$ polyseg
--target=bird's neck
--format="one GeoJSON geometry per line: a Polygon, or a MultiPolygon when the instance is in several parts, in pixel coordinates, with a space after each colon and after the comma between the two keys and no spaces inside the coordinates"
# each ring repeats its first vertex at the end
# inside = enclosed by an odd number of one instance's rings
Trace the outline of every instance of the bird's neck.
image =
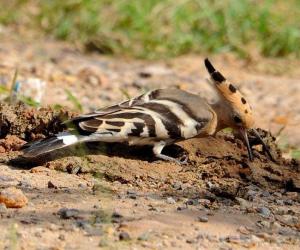
{"type": "Polygon", "coordinates": [[[217,121],[216,132],[217,132],[229,126],[228,122],[227,122],[229,118],[228,119],[229,107],[222,101],[218,101],[218,102],[211,104],[212,109],[213,109],[217,116],[217,121]]]}

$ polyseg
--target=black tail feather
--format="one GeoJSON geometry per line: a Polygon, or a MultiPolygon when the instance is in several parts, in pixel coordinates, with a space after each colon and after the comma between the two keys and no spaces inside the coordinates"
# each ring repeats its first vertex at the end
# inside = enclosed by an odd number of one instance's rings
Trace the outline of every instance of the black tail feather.
{"type": "Polygon", "coordinates": [[[63,140],[58,138],[57,136],[53,136],[53,137],[33,142],[28,143],[24,145],[22,149],[23,151],[23,157],[29,158],[33,158],[61,148],[68,146],[69,145],[64,144],[63,140]]]}

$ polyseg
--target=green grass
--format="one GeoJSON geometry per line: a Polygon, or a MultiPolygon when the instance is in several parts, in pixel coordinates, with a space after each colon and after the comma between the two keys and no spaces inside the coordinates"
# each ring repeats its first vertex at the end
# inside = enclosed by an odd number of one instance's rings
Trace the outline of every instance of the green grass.
{"type": "Polygon", "coordinates": [[[10,1],[0,0],[7,7],[0,10],[0,23],[6,24],[17,24],[52,35],[56,38],[67,40],[85,45],[89,49],[96,50],[102,53],[109,53],[127,55],[142,58],[155,58],[170,57],[188,53],[205,53],[234,52],[243,57],[247,57],[254,51],[268,57],[299,57],[300,53],[300,1],[296,0],[283,1],[279,0],[226,0],[222,1],[210,0],[122,0],[54,0],[48,1],[26,0],[16,0],[10,1]]]}

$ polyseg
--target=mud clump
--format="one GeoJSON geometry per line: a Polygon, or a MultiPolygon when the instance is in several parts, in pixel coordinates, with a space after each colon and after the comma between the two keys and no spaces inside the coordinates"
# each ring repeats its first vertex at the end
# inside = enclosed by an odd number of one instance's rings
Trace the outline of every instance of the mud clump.
{"type": "Polygon", "coordinates": [[[0,139],[0,153],[4,153],[12,151],[16,151],[20,149],[26,142],[18,137],[14,135],[7,135],[4,139],[0,139]]]}
{"type": "MultiPolygon", "coordinates": [[[[29,108],[22,104],[10,105],[6,103],[0,103],[0,139],[4,139],[8,135],[12,135],[16,136],[21,139],[26,141],[30,141],[47,137],[59,132],[65,129],[65,126],[61,124],[63,121],[68,119],[74,116],[74,113],[64,109],[58,110],[54,110],[51,108],[42,108],[38,110],[33,108],[29,108]]],[[[3,142],[1,146],[5,148],[3,142]]]]}
{"type": "Polygon", "coordinates": [[[0,191],[0,204],[3,203],[8,208],[21,208],[25,206],[28,202],[28,200],[21,190],[14,187],[9,187],[0,191]]]}

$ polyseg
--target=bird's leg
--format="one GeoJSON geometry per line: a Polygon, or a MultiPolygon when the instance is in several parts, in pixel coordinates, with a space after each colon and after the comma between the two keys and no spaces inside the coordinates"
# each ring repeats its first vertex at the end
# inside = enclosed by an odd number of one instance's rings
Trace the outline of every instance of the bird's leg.
{"type": "Polygon", "coordinates": [[[170,161],[175,162],[180,165],[182,164],[186,164],[187,162],[187,158],[182,161],[176,159],[172,157],[162,154],[161,152],[166,145],[167,144],[163,141],[161,141],[159,142],[155,144],[154,143],[153,151],[154,155],[158,158],[166,161],[170,161]]]}

